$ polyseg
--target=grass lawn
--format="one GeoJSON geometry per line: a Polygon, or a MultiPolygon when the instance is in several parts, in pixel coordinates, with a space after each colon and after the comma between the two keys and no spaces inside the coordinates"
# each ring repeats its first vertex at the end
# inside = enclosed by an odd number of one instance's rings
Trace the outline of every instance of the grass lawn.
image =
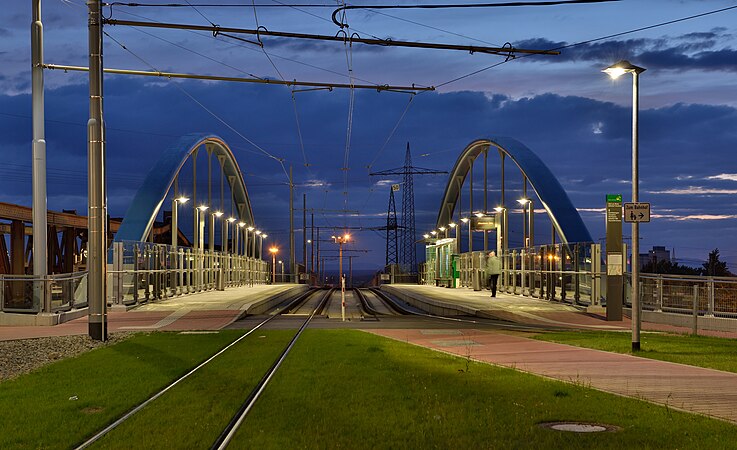
{"type": "MultiPolygon", "coordinates": [[[[583,448],[732,448],[737,439],[737,427],[727,423],[597,391],[452,356],[354,330],[307,330],[240,429],[231,447],[258,449],[324,448],[370,449],[383,448],[583,448]],[[574,420],[614,425],[621,429],[615,432],[578,434],[541,429],[539,422],[574,420]]],[[[211,335],[185,335],[162,333],[136,336],[113,347],[97,350],[0,384],[1,421],[0,448],[70,448],[143,399],[148,394],[237,336],[237,331],[211,335]],[[67,400],[75,394],[80,400],[67,400]]],[[[243,400],[294,332],[290,330],[257,331],[97,443],[96,448],[155,449],[208,448],[243,400]]]]}
{"type": "Polygon", "coordinates": [[[637,356],[732,372],[737,372],[737,340],[714,337],[655,333],[642,333],[640,338],[641,346],[641,352],[631,353],[631,333],[596,331],[562,331],[560,332],[547,332],[535,336],[536,339],[620,353],[633,354],[637,356]]]}
{"type": "Polygon", "coordinates": [[[60,361],[23,376],[0,383],[0,449],[54,448],[70,448],[103,427],[188,370],[242,334],[239,330],[215,334],[199,335],[185,335],[174,333],[138,334],[118,344],[94,350],[71,359],[60,361]]]}
{"type": "Polygon", "coordinates": [[[348,330],[308,331],[297,345],[236,436],[233,448],[269,449],[290,448],[470,448],[733,448],[737,433],[737,427],[723,422],[678,412],[660,406],[525,374],[509,369],[471,362],[466,372],[467,360],[364,333],[348,330]],[[619,432],[580,434],[558,432],[541,428],[538,423],[559,420],[577,420],[615,425],[621,428],[619,432]]]}

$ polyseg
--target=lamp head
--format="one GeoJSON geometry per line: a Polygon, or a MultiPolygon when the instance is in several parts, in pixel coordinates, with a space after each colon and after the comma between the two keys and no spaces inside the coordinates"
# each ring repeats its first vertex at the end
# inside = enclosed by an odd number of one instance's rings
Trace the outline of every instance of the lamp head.
{"type": "Polygon", "coordinates": [[[451,228],[455,228],[457,225],[456,223],[452,222],[447,225],[451,228]]]}
{"type": "Polygon", "coordinates": [[[273,254],[274,254],[278,253],[278,248],[276,247],[271,247],[270,249],[269,247],[269,252],[273,254]]]}
{"type": "Polygon", "coordinates": [[[205,205],[201,205],[196,208],[202,212],[206,211],[209,207],[205,205]]]}
{"type": "Polygon", "coordinates": [[[265,239],[265,238],[269,237],[265,234],[262,234],[261,237],[265,239]]]}
{"type": "Polygon", "coordinates": [[[429,233],[433,236],[437,235],[437,231],[434,230],[429,233]]]}
{"type": "Polygon", "coordinates": [[[254,227],[250,226],[246,229],[250,232],[253,232],[254,231],[254,227]]]}
{"type": "Polygon", "coordinates": [[[221,211],[217,211],[213,213],[214,216],[219,218],[225,214],[221,211]]]}
{"type": "Polygon", "coordinates": [[[423,234],[423,236],[426,240],[427,239],[431,236],[428,234],[423,234]]]}
{"type": "Polygon", "coordinates": [[[181,196],[177,198],[176,197],[175,202],[182,204],[186,203],[189,199],[189,198],[182,196],[181,196]]]}
{"type": "Polygon", "coordinates": [[[524,205],[528,204],[531,200],[527,198],[521,198],[523,199],[518,199],[517,201],[520,205],[524,205]]]}
{"type": "Polygon", "coordinates": [[[503,211],[504,211],[505,208],[501,206],[499,206],[494,208],[495,212],[499,213],[503,211]]]}
{"type": "Polygon", "coordinates": [[[603,72],[608,74],[612,79],[617,79],[622,75],[626,73],[636,73],[638,74],[643,72],[647,69],[633,65],[628,60],[622,60],[602,70],[603,72]]]}
{"type": "Polygon", "coordinates": [[[236,218],[232,217],[230,217],[226,220],[230,223],[232,223],[236,221],[236,218]]]}
{"type": "Polygon", "coordinates": [[[480,218],[485,216],[486,215],[482,212],[478,212],[474,214],[476,217],[480,218]]]}
{"type": "Polygon", "coordinates": [[[246,225],[245,223],[241,221],[241,222],[238,223],[238,226],[242,228],[246,225]]]}
{"type": "Polygon", "coordinates": [[[439,230],[443,232],[446,230],[446,227],[439,227],[439,230]]]}
{"type": "Polygon", "coordinates": [[[255,233],[257,235],[261,235],[261,231],[260,230],[256,230],[255,233]]]}
{"type": "Polygon", "coordinates": [[[464,224],[469,222],[469,218],[464,218],[466,217],[460,219],[463,224],[464,222],[464,224]]]}

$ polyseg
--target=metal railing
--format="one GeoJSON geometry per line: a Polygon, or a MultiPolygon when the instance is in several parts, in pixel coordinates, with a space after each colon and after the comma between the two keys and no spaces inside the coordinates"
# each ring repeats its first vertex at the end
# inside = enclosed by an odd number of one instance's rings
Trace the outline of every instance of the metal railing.
{"type": "Polygon", "coordinates": [[[57,274],[38,277],[31,275],[0,275],[0,310],[4,312],[17,312],[30,313],[66,311],[87,306],[86,271],[68,274],[57,274]]]}
{"type": "MultiPolygon", "coordinates": [[[[737,278],[725,277],[710,277],[640,273],[640,298],[643,309],[655,311],[682,313],[692,313],[695,307],[698,315],[737,318],[737,278]]],[[[625,304],[630,305],[631,279],[629,273],[626,277],[625,304]]]]}
{"type": "MultiPolygon", "coordinates": [[[[502,272],[499,278],[499,288],[502,292],[550,300],[555,300],[585,305],[599,304],[602,294],[601,284],[602,277],[599,244],[587,243],[576,243],[567,245],[560,244],[539,246],[526,249],[512,249],[508,253],[500,255],[502,266],[502,272]]],[[[454,256],[458,278],[457,287],[484,289],[486,282],[484,274],[486,255],[482,250],[454,256]]],[[[424,284],[435,285],[437,279],[433,265],[429,263],[422,274],[424,284]]]]}
{"type": "Polygon", "coordinates": [[[168,245],[136,242],[115,242],[110,252],[112,270],[108,270],[108,303],[116,305],[131,305],[193,293],[214,290],[222,290],[227,287],[263,284],[270,282],[271,274],[267,262],[259,259],[226,253],[205,251],[189,248],[174,248],[168,245]]]}
{"type": "MultiPolygon", "coordinates": [[[[133,305],[187,294],[231,287],[270,283],[271,273],[267,262],[259,259],[219,252],[200,251],[190,248],[173,248],[167,245],[137,242],[115,242],[108,252],[107,289],[107,305],[133,305]]],[[[57,274],[40,277],[29,275],[0,275],[0,311],[11,313],[52,313],[87,307],[87,271],[66,274],[57,274]]]]}

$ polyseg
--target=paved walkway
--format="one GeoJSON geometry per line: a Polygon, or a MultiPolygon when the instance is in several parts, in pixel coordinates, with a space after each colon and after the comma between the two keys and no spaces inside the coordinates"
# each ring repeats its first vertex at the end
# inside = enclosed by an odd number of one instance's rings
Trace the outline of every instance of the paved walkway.
{"type": "MultiPolygon", "coordinates": [[[[422,285],[382,285],[382,289],[412,303],[427,304],[456,309],[460,313],[485,317],[491,317],[517,323],[566,328],[611,331],[631,331],[631,320],[626,317],[621,321],[607,321],[605,313],[594,313],[563,303],[502,293],[498,293],[496,298],[491,298],[488,290],[476,291],[465,288],[453,289],[422,285]]],[[[642,330],[687,334],[692,332],[691,328],[672,325],[642,322],[642,330]]],[[[728,338],[737,338],[737,331],[720,331],[699,329],[699,334],[728,338]]]]}
{"type": "Polygon", "coordinates": [[[487,331],[450,329],[446,330],[385,330],[368,331],[379,335],[464,357],[512,368],[625,396],[640,398],[674,408],[715,417],[737,423],[737,374],[695,367],[620,354],[576,347],[487,331]]]}
{"type": "MultiPolygon", "coordinates": [[[[288,285],[258,285],[251,287],[230,288],[224,291],[211,291],[172,298],[144,305],[128,311],[108,311],[108,332],[158,330],[168,331],[181,330],[216,330],[224,328],[236,320],[247,311],[264,303],[278,296],[285,295],[291,291],[307,289],[304,285],[288,285]]],[[[88,333],[87,315],[80,318],[54,326],[0,326],[0,341],[40,337],[84,334],[88,333]]]]}

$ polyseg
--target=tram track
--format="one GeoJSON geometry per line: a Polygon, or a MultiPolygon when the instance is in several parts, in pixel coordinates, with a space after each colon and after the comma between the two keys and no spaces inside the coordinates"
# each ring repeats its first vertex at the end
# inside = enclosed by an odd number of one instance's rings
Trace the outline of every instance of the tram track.
{"type": "MultiPolygon", "coordinates": [[[[273,320],[281,316],[286,312],[308,301],[311,297],[320,295],[324,291],[317,289],[311,289],[274,307],[270,315],[253,326],[241,336],[229,343],[183,375],[179,377],[118,418],[74,448],[80,450],[88,448],[152,403],[177,386],[181,384],[191,376],[205,367],[256,331],[260,329],[273,320]]],[[[277,368],[303,330],[312,319],[319,308],[324,307],[324,303],[330,296],[333,290],[329,290],[322,298],[318,306],[306,319],[295,336],[275,364],[277,368]]],[[[275,372],[274,365],[272,368],[275,372]]]]}

